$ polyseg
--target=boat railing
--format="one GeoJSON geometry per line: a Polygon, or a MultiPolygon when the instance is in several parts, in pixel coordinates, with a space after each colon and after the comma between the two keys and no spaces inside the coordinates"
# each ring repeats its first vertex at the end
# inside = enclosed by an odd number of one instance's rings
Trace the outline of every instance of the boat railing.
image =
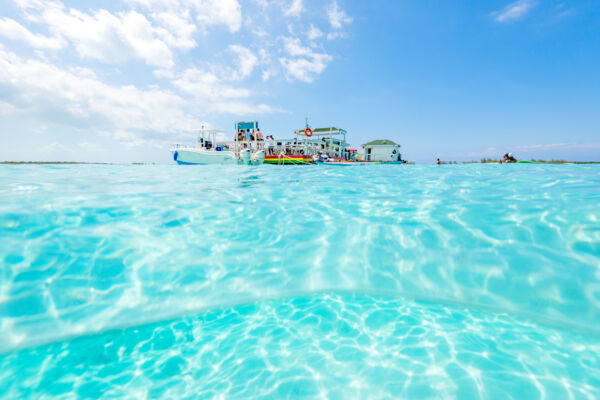
{"type": "Polygon", "coordinates": [[[333,141],[318,139],[308,140],[306,139],[302,140],[287,138],[289,139],[276,139],[228,141],[220,141],[215,144],[222,148],[226,146],[228,151],[234,151],[238,152],[244,149],[250,149],[251,151],[264,150],[267,155],[277,155],[281,154],[290,155],[303,155],[312,156],[321,153],[327,153],[335,157],[343,157],[347,147],[346,143],[337,140],[333,141]]]}

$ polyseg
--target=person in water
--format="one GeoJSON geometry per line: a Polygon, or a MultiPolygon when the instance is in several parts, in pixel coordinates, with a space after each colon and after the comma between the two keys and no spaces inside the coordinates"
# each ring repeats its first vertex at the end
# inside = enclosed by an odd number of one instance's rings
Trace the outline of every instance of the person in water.
{"type": "Polygon", "coordinates": [[[503,162],[506,163],[516,163],[517,161],[517,160],[513,155],[512,153],[506,153],[503,157],[503,162]]]}
{"type": "Polygon", "coordinates": [[[441,163],[440,159],[438,158],[437,157],[436,164],[436,165],[440,165],[441,163]]]}

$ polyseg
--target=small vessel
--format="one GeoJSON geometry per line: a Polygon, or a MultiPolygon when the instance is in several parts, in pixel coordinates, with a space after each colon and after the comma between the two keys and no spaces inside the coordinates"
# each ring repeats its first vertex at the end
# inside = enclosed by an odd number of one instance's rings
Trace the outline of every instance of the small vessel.
{"type": "Polygon", "coordinates": [[[332,160],[344,161],[353,158],[354,154],[348,150],[349,144],[346,140],[347,131],[335,127],[317,128],[312,129],[308,125],[308,121],[306,121],[306,126],[302,129],[294,130],[294,138],[282,139],[273,139],[265,141],[265,148],[267,152],[265,163],[274,164],[314,164],[318,158],[326,154],[332,160]]]}
{"type": "MultiPolygon", "coordinates": [[[[263,164],[265,159],[265,151],[257,146],[253,147],[251,143],[243,143],[238,140],[237,134],[234,141],[217,141],[217,136],[222,136],[226,132],[218,130],[205,130],[204,127],[199,131],[197,145],[193,147],[177,144],[172,146],[171,151],[174,161],[181,165],[233,164],[258,165],[263,164]]],[[[258,123],[255,121],[251,123],[236,123],[236,132],[244,125],[252,124],[254,126],[258,127],[258,123]]]]}

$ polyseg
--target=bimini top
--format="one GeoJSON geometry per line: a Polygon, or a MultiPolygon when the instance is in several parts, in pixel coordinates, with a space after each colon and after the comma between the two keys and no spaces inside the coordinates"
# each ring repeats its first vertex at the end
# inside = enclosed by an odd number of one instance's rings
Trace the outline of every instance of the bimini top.
{"type": "Polygon", "coordinates": [[[245,130],[250,129],[254,130],[259,128],[258,125],[258,121],[242,122],[244,121],[237,121],[235,124],[235,128],[236,132],[240,130],[245,130]]]}
{"type": "Polygon", "coordinates": [[[362,147],[369,146],[383,146],[383,145],[387,146],[391,145],[393,146],[397,146],[398,144],[390,140],[386,139],[377,139],[379,140],[374,140],[369,142],[362,145],[362,147]]]}

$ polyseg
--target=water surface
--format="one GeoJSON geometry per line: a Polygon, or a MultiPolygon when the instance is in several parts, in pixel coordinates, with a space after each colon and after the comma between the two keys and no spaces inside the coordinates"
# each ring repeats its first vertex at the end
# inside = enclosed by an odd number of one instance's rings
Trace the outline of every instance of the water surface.
{"type": "Polygon", "coordinates": [[[597,396],[600,325],[600,166],[591,165],[509,165],[328,167],[308,166],[215,167],[70,165],[66,166],[0,166],[0,354],[0,387],[9,387],[9,398],[40,392],[52,395],[105,391],[106,384],[117,396],[155,393],[185,396],[188,391],[244,397],[325,394],[347,399],[347,379],[362,377],[363,391],[379,398],[393,393],[420,396],[484,397],[502,393],[515,394],[522,384],[538,397],[558,387],[574,396],[597,396]],[[259,376],[245,386],[248,377],[236,371],[236,358],[243,364],[252,355],[259,376]],[[273,358],[272,346],[286,340],[294,344],[285,358],[273,358]],[[157,331],[174,338],[167,347],[154,347],[157,331]],[[384,310],[378,326],[369,323],[369,315],[384,310]],[[199,362],[219,340],[228,342],[199,362]],[[23,379],[7,385],[16,371],[22,371],[23,379]],[[60,368],[69,365],[76,371],[66,377],[60,368]],[[157,375],[165,368],[173,372],[168,379],[157,375]],[[215,372],[205,365],[222,365],[228,368],[215,372]],[[320,313],[333,313],[328,326],[320,313]],[[85,358],[83,348],[95,349],[85,358]],[[217,384],[228,376],[227,387],[217,384]],[[207,326],[206,318],[220,321],[207,326]],[[223,315],[237,315],[233,322],[223,315]]]}

